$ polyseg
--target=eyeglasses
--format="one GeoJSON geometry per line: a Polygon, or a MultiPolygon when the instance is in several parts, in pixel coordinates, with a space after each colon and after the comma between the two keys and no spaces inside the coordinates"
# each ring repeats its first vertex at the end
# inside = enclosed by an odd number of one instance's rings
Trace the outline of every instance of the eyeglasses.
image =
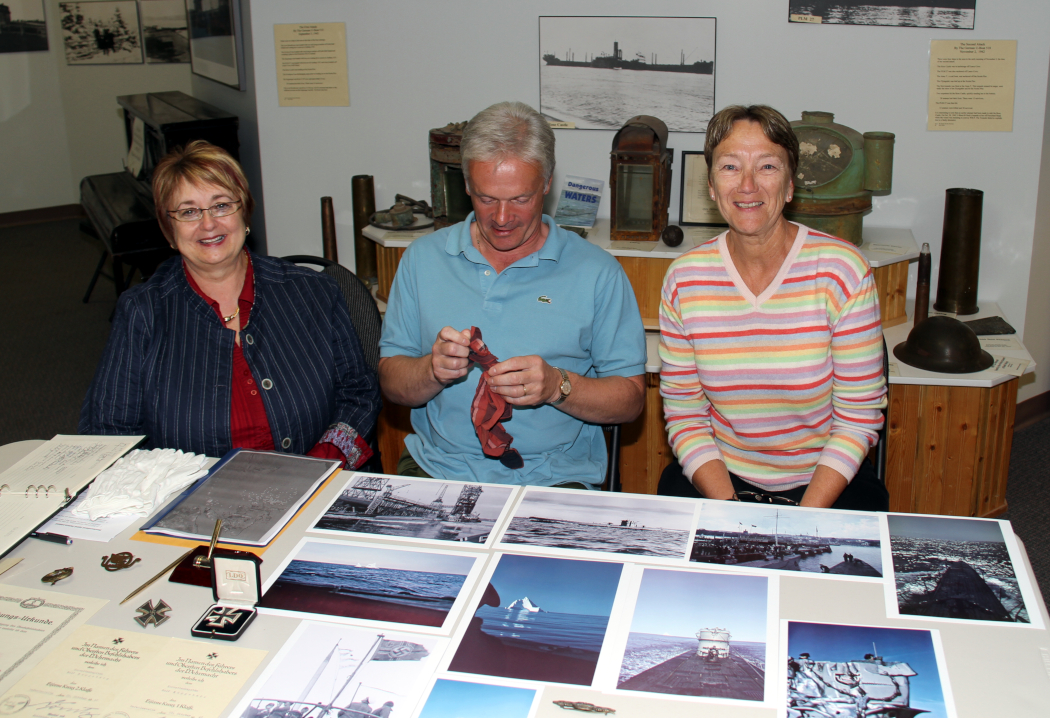
{"type": "Polygon", "coordinates": [[[759,492],[743,491],[739,491],[735,494],[741,501],[747,502],[792,505],[799,505],[796,501],[786,497],[773,495],[759,492]]]}
{"type": "Polygon", "coordinates": [[[168,210],[167,214],[174,219],[181,222],[191,222],[200,221],[203,217],[206,211],[213,217],[224,217],[232,214],[238,211],[241,201],[230,201],[228,202],[221,202],[207,208],[187,207],[174,210],[168,210]]]}

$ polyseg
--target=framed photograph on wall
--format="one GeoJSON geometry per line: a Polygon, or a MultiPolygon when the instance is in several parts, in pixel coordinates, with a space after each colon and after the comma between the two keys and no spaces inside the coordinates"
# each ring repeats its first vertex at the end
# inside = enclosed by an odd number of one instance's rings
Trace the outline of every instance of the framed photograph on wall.
{"type": "Polygon", "coordinates": [[[960,29],[973,30],[976,0],[789,0],[789,22],[821,24],[838,24],[960,29]]]}
{"type": "Polygon", "coordinates": [[[681,151],[682,161],[680,207],[680,225],[707,226],[729,226],[721,214],[716,203],[710,196],[708,189],[708,177],[706,160],[703,151],[681,151]]]}
{"type": "Polygon", "coordinates": [[[188,17],[191,67],[193,73],[240,90],[245,89],[245,78],[240,5],[239,0],[185,0],[188,17]]]}
{"type": "Polygon", "coordinates": [[[47,51],[49,47],[48,43],[43,0],[5,0],[0,6],[0,53],[47,51]]]}
{"type": "Polygon", "coordinates": [[[139,5],[147,64],[160,63],[190,63],[188,24],[185,0],[140,0],[139,5]]]}
{"type": "Polygon", "coordinates": [[[563,122],[576,129],[619,130],[628,119],[638,115],[651,115],[663,120],[671,132],[704,132],[714,111],[716,18],[707,17],[616,17],[540,16],[539,21],[540,112],[552,122],[563,122]]]}
{"type": "Polygon", "coordinates": [[[120,0],[97,2],[59,2],[60,19],[67,64],[72,65],[97,64],[142,64],[143,58],[137,3],[133,0],[120,0]]]}

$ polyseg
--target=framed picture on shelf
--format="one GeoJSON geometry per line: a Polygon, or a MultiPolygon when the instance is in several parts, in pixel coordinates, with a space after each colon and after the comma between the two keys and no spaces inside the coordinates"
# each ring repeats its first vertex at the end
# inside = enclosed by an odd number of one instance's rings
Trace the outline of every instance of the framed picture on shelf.
{"type": "Polygon", "coordinates": [[[48,41],[43,0],[4,0],[0,14],[0,53],[48,51],[48,41]]]}
{"type": "Polygon", "coordinates": [[[245,77],[240,5],[239,0],[185,0],[188,17],[191,69],[193,73],[240,90],[245,89],[245,77]]]}
{"type": "Polygon", "coordinates": [[[688,226],[712,226],[717,227],[729,226],[722,216],[715,201],[711,198],[708,189],[708,181],[706,160],[702,151],[682,151],[682,170],[679,225],[688,226]]]}
{"type": "Polygon", "coordinates": [[[142,64],[143,58],[137,3],[133,0],[98,2],[59,2],[60,21],[67,64],[72,65],[103,64],[142,64]]]}

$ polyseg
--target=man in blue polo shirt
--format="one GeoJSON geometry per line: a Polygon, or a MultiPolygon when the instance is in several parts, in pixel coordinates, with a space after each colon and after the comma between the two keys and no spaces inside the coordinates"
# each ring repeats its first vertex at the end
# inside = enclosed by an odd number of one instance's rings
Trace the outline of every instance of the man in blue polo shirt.
{"type": "Polygon", "coordinates": [[[398,470],[400,474],[501,483],[595,487],[603,482],[607,460],[601,424],[628,423],[640,414],[644,401],[645,338],[637,305],[627,277],[614,257],[573,233],[560,229],[542,211],[544,196],[549,192],[554,168],[554,134],[542,116],[523,103],[505,101],[480,112],[465,128],[461,146],[464,174],[474,210],[464,222],[415,240],[402,258],[391,289],[380,346],[379,376],[384,395],[396,403],[413,407],[412,426],[398,470]],[[516,470],[485,456],[471,420],[471,406],[482,370],[468,360],[471,326],[478,327],[489,350],[503,361],[491,367],[485,381],[513,407],[513,417],[504,424],[525,464],[516,470]]]}

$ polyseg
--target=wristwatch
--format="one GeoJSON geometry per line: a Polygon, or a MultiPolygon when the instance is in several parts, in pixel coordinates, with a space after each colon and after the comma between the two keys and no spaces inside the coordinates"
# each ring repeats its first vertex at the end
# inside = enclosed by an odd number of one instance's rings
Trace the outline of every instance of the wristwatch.
{"type": "Polygon", "coordinates": [[[564,369],[557,367],[554,368],[560,373],[562,380],[559,387],[560,391],[560,397],[556,400],[550,403],[553,406],[557,406],[564,402],[568,397],[572,389],[572,386],[567,373],[564,369]]]}

